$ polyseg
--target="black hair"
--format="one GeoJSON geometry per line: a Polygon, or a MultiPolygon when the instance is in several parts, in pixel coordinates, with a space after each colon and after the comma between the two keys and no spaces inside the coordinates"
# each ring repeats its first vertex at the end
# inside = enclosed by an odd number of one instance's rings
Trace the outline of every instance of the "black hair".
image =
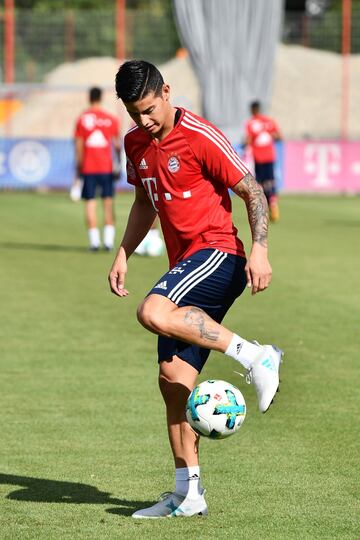
{"type": "Polygon", "coordinates": [[[89,99],[90,103],[95,103],[100,101],[102,96],[102,91],[100,88],[96,87],[92,87],[89,91],[89,99]]]}
{"type": "Polygon", "coordinates": [[[260,101],[254,101],[250,103],[250,108],[253,112],[253,110],[260,111],[261,107],[260,101]]]}
{"type": "Polygon", "coordinates": [[[161,95],[162,89],[164,82],[162,75],[154,65],[148,62],[141,60],[132,60],[126,62],[121,65],[116,75],[115,82],[115,86],[117,97],[121,99],[125,102],[133,102],[143,98],[153,92],[157,96],[161,95]]]}

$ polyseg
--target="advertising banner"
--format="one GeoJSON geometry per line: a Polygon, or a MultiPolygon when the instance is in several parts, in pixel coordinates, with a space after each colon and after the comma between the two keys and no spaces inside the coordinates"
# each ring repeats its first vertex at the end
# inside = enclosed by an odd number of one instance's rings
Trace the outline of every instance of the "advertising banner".
{"type": "MultiPolygon", "coordinates": [[[[72,139],[32,139],[10,138],[0,138],[0,189],[20,189],[20,190],[41,188],[58,189],[70,189],[75,173],[75,164],[74,145],[72,139]]],[[[117,188],[125,189],[129,187],[125,180],[124,172],[122,172],[121,181],[116,184],[117,188]]]]}
{"type": "MultiPolygon", "coordinates": [[[[299,193],[360,193],[360,142],[314,141],[290,141],[277,144],[277,160],[275,164],[275,177],[280,192],[299,193]]],[[[61,189],[69,189],[75,174],[74,147],[72,139],[38,139],[0,138],[0,189],[34,189],[38,188],[61,189]]],[[[125,158],[123,154],[121,178],[116,185],[119,190],[132,189],[126,181],[125,166],[125,158]]],[[[253,165],[251,158],[240,148],[235,148],[253,172],[253,165]]]]}
{"type": "Polygon", "coordinates": [[[289,192],[334,193],[360,193],[360,142],[345,142],[327,141],[305,142],[294,142],[290,141],[285,144],[284,169],[284,191],[289,192]]]}

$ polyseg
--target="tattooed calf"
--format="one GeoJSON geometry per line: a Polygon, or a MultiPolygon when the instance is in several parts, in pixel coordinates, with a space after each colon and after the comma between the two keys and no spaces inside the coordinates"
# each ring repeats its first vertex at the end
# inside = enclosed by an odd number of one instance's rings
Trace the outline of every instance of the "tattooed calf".
{"type": "Polygon", "coordinates": [[[191,307],[186,312],[184,316],[184,321],[188,326],[197,327],[200,333],[200,337],[210,341],[217,341],[219,337],[219,332],[216,330],[212,330],[209,328],[207,328],[206,321],[207,317],[206,313],[202,310],[195,307],[191,307]]]}

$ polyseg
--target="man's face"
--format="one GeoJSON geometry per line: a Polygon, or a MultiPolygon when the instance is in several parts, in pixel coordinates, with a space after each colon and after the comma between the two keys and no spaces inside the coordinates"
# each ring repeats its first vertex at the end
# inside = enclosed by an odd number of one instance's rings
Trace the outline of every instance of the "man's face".
{"type": "Polygon", "coordinates": [[[134,102],[125,102],[124,104],[130,116],[137,125],[154,137],[158,136],[163,130],[169,114],[169,88],[167,85],[163,85],[162,93],[160,96],[156,96],[153,92],[146,95],[145,97],[134,102]]]}

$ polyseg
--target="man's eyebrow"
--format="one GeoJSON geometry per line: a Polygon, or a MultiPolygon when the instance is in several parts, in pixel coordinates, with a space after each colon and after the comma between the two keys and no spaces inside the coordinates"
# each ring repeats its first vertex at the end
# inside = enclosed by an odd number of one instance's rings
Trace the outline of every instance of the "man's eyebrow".
{"type": "Polygon", "coordinates": [[[149,106],[146,110],[145,108],[145,110],[140,112],[138,111],[132,111],[128,109],[127,110],[128,113],[133,114],[145,114],[149,112],[150,110],[154,108],[154,105],[149,106]]]}

